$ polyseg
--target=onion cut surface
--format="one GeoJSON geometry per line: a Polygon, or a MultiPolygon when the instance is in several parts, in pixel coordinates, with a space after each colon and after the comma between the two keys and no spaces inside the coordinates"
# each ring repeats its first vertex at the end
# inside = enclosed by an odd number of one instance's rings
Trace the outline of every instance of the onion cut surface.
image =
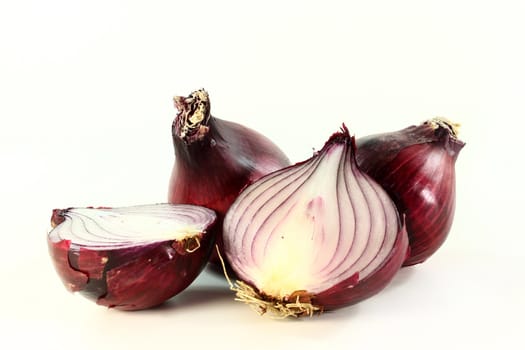
{"type": "Polygon", "coordinates": [[[79,292],[88,298],[94,300],[99,304],[124,310],[134,310],[147,308],[160,304],[183,290],[196,278],[207,262],[214,242],[213,235],[206,234],[216,221],[216,214],[207,208],[191,205],[155,204],[116,208],[80,208],[54,209],[51,221],[53,228],[48,235],[48,246],[54,265],[66,288],[73,292],[79,292]]]}
{"type": "Polygon", "coordinates": [[[260,313],[271,312],[279,316],[303,316],[352,304],[371,296],[386,286],[399,268],[406,255],[408,239],[395,206],[385,191],[373,180],[358,169],[355,159],[355,142],[344,125],[342,131],[334,134],[320,151],[307,161],[279,170],[262,178],[246,188],[229,209],[224,221],[224,240],[226,257],[239,279],[233,287],[237,292],[237,298],[250,304],[260,313]]]}

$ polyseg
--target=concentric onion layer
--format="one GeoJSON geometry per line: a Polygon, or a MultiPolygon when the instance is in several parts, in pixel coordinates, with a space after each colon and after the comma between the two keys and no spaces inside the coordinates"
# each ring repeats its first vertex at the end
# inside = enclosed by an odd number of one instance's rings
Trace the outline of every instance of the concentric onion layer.
{"type": "MultiPolygon", "coordinates": [[[[305,291],[310,295],[315,296],[337,285],[339,290],[335,294],[344,294],[340,304],[348,304],[352,299],[352,287],[375,274],[391,258],[394,249],[400,241],[404,241],[405,247],[397,250],[400,255],[406,255],[406,240],[398,240],[399,235],[405,235],[396,208],[384,190],[369,177],[361,172],[356,165],[354,154],[355,148],[354,141],[345,127],[342,132],[334,134],[321,151],[306,161],[267,175],[244,190],[227,213],[224,223],[225,250],[229,262],[239,278],[257,289],[258,293],[274,300],[286,300],[291,296],[305,291]]],[[[393,268],[391,275],[381,277],[389,281],[397,269],[393,268]]]]}
{"type": "Polygon", "coordinates": [[[74,246],[86,247],[92,250],[97,250],[126,248],[170,240],[182,240],[202,232],[215,221],[216,217],[213,211],[203,207],[190,205],[153,204],[114,208],[71,208],[63,210],[55,210],[54,217],[56,227],[49,233],[49,239],[54,242],[65,240],[71,241],[74,246]]]}

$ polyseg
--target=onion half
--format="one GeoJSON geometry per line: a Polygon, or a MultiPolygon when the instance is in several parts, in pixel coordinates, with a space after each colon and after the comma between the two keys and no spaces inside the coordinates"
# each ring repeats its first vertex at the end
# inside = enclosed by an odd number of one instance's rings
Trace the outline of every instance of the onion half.
{"type": "Polygon", "coordinates": [[[135,310],[148,308],[160,304],[183,290],[197,277],[209,258],[214,241],[213,235],[208,233],[216,221],[216,216],[213,211],[199,206],[187,205],[155,204],[116,208],[73,208],[53,210],[51,221],[53,228],[47,236],[49,251],[57,273],[69,291],[80,293],[98,304],[123,310],[135,310]]]}
{"type": "Polygon", "coordinates": [[[355,141],[343,124],[342,130],[331,136],[322,149],[311,158],[301,163],[279,170],[261,178],[243,191],[230,208],[224,220],[224,247],[227,260],[239,279],[231,287],[237,294],[237,299],[250,305],[261,314],[269,312],[279,317],[311,316],[324,310],[331,310],[356,303],[375,294],[385,287],[399,269],[407,253],[408,240],[406,232],[394,204],[385,191],[371,178],[360,171],[355,159],[355,141]]]}

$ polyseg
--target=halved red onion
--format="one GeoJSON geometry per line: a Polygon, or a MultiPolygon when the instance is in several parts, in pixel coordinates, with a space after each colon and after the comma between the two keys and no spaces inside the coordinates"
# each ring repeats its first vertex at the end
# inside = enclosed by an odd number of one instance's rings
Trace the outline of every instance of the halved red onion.
{"type": "Polygon", "coordinates": [[[246,188],[229,209],[224,221],[224,241],[226,257],[239,279],[231,286],[237,293],[237,299],[249,304],[260,313],[270,312],[282,317],[311,315],[324,310],[330,310],[356,303],[375,294],[385,287],[400,267],[407,253],[408,239],[401,220],[394,204],[384,190],[373,180],[359,169],[355,160],[355,141],[343,124],[343,130],[331,136],[322,149],[310,159],[267,175],[246,188]]]}
{"type": "MultiPolygon", "coordinates": [[[[227,210],[246,185],[271,172],[282,168],[291,164],[285,154],[271,141],[261,134],[242,125],[214,117],[211,113],[210,95],[204,90],[197,90],[187,97],[177,96],[174,100],[178,113],[172,124],[172,133],[175,152],[175,161],[170,179],[168,201],[172,203],[185,203],[201,205],[216,211],[219,220],[216,226],[217,244],[222,251],[222,221],[227,210]]],[[[217,255],[213,252],[211,260],[215,267],[220,265],[217,255]]]]}
{"type": "Polygon", "coordinates": [[[49,251],[57,272],[67,289],[72,292],[78,292],[102,305],[123,310],[135,310],[148,308],[160,304],[183,290],[197,277],[209,258],[214,241],[213,235],[208,233],[216,221],[216,214],[207,208],[191,205],[154,204],[115,208],[73,208],[53,210],[51,221],[53,228],[48,235],[49,251]]]}
{"type": "Polygon", "coordinates": [[[405,217],[410,246],[410,253],[403,265],[408,266],[423,262],[438,250],[445,241],[452,226],[455,208],[455,162],[465,143],[457,138],[457,125],[443,118],[434,118],[416,126],[412,126],[398,131],[368,136],[357,140],[358,149],[357,161],[361,169],[381,184],[392,197],[399,210],[405,217]]]}

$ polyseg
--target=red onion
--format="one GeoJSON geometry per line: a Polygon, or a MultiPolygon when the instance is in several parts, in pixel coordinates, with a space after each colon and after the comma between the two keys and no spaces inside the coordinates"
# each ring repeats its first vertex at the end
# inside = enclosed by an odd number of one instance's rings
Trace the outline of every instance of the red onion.
{"type": "Polygon", "coordinates": [[[344,125],[342,131],[334,134],[319,152],[306,161],[277,171],[263,177],[245,189],[230,208],[224,220],[224,246],[226,257],[239,280],[230,286],[237,292],[237,299],[248,303],[260,313],[270,312],[280,316],[306,316],[356,303],[375,294],[385,287],[399,269],[407,254],[408,239],[395,205],[384,190],[373,180],[359,169],[355,160],[355,142],[344,125]]]}
{"type": "MultiPolygon", "coordinates": [[[[217,234],[217,244],[222,251],[222,222],[224,215],[243,187],[264,175],[290,164],[289,160],[281,150],[266,137],[244,126],[217,118],[210,114],[210,101],[206,90],[197,90],[187,97],[175,97],[174,100],[178,113],[173,123],[172,130],[175,153],[175,161],[170,180],[168,202],[173,203],[186,203],[200,205],[215,210],[218,216],[217,234]]],[[[210,261],[217,265],[219,261],[215,252],[210,261]]]]}
{"type": "Polygon", "coordinates": [[[213,236],[206,231],[212,227],[216,219],[214,212],[206,208],[190,205],[156,204],[117,208],[81,208],[55,209],[51,220],[53,228],[48,235],[48,246],[55,268],[67,289],[72,292],[78,292],[102,305],[123,310],[135,310],[148,308],[160,304],[185,289],[197,276],[208,261],[214,241],[213,236]]]}
{"type": "Polygon", "coordinates": [[[455,207],[455,162],[464,143],[457,139],[457,125],[440,118],[424,122],[418,126],[413,126],[394,132],[374,135],[357,140],[358,149],[357,161],[361,169],[381,184],[392,197],[400,212],[404,214],[410,243],[410,254],[404,264],[406,266],[423,262],[435,252],[444,242],[451,228],[455,207]]]}

